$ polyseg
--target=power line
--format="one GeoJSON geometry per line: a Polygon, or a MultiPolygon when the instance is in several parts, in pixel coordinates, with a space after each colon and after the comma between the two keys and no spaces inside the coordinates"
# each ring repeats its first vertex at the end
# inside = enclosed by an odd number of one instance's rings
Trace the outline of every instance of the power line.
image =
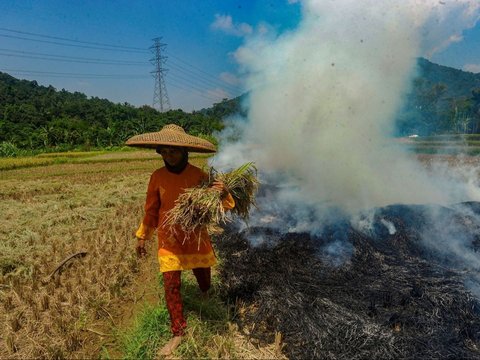
{"type": "MultiPolygon", "coordinates": [[[[116,48],[130,50],[138,50],[144,53],[148,52],[148,50],[142,48],[127,46],[122,46],[103,43],[92,42],[79,40],[60,37],[41,34],[22,31],[0,27],[0,30],[21,34],[53,39],[72,42],[99,46],[116,48]]],[[[176,58],[177,60],[194,69],[202,73],[210,78],[216,78],[216,76],[212,75],[197,67],[193,65],[174,55],[170,55],[172,58],[176,58]]],[[[16,38],[21,39],[34,41],[38,41],[38,40],[19,37],[16,38]]],[[[13,37],[13,36],[4,35],[0,34],[0,36],[13,37]]],[[[67,45],[69,44],[55,43],[61,45],[67,45]]]]}
{"type": "MultiPolygon", "coordinates": [[[[57,55],[53,55],[42,53],[19,51],[0,48],[0,56],[8,56],[32,59],[37,59],[51,61],[57,61],[79,63],[85,63],[105,65],[147,65],[147,62],[140,62],[126,61],[106,59],[86,58],[66,56],[57,55]],[[15,53],[24,54],[34,54],[32,55],[18,55],[15,53]],[[9,52],[13,52],[15,54],[10,54],[9,52]],[[3,52],[5,49],[7,53],[3,52]],[[34,56],[36,55],[42,55],[40,56],[34,56]]],[[[195,83],[201,86],[216,86],[225,87],[230,91],[234,93],[241,92],[238,88],[229,87],[217,82],[201,77],[189,70],[184,68],[179,68],[178,70],[181,74],[185,74],[194,78],[195,79],[190,78],[186,79],[180,75],[174,74],[173,76],[183,79],[191,83],[195,83]]],[[[174,64],[170,64],[175,68],[178,68],[174,64]]]]}
{"type": "MultiPolygon", "coordinates": [[[[4,71],[8,71],[12,73],[26,75],[40,75],[44,77],[50,75],[53,77],[62,78],[86,78],[95,79],[93,78],[102,79],[142,79],[149,78],[149,75],[135,74],[102,74],[80,73],[50,72],[44,71],[24,70],[14,69],[16,70],[8,69],[4,69],[4,71]]],[[[205,92],[205,88],[199,87],[206,84],[203,83],[196,84],[189,78],[184,77],[178,74],[171,73],[169,78],[184,84],[187,84],[190,88],[199,92],[205,92]]],[[[238,97],[238,93],[235,92],[234,95],[238,97]]],[[[171,81],[167,82],[172,85],[171,81]]],[[[184,86],[183,89],[187,89],[184,86]]]]}
{"type": "MultiPolygon", "coordinates": [[[[73,42],[83,44],[96,45],[94,46],[85,46],[61,43],[53,41],[48,41],[17,36],[0,34],[0,36],[30,41],[46,43],[51,43],[57,45],[85,48],[90,48],[96,50],[119,51],[124,51],[138,53],[144,53],[148,51],[137,47],[125,46],[121,46],[103,43],[84,41],[60,37],[33,33],[5,28],[0,28],[0,30],[21,34],[46,38],[51,39],[73,42]]],[[[188,69],[181,65],[177,64],[170,64],[179,71],[187,71],[191,76],[195,76],[216,86],[228,87],[231,92],[239,92],[242,90],[237,87],[219,80],[217,77],[193,65],[174,55],[170,56],[194,70],[188,69]]],[[[57,56],[55,55],[49,55],[45,54],[44,56],[57,56]]]]}
{"type": "Polygon", "coordinates": [[[205,92],[205,88],[203,88],[199,87],[192,83],[190,79],[172,73],[172,74],[169,75],[169,78],[172,78],[177,80],[177,83],[179,80],[184,83],[191,87],[191,88],[196,90],[199,91],[205,92]]]}
{"type": "Polygon", "coordinates": [[[233,92],[237,92],[241,91],[240,88],[222,82],[214,78],[209,78],[201,74],[198,74],[193,71],[186,68],[180,65],[171,62],[169,66],[177,70],[178,72],[186,74],[190,76],[193,76],[199,79],[203,82],[206,83],[210,84],[212,86],[220,86],[228,88],[229,90],[233,92]]]}
{"type": "MultiPolygon", "coordinates": [[[[115,45],[103,43],[85,41],[54,36],[28,32],[11,29],[0,27],[0,30],[21,34],[34,36],[65,41],[73,42],[77,43],[116,48],[122,49],[133,50],[138,50],[142,52],[149,52],[145,49],[136,47],[115,45]]],[[[213,75],[208,73],[201,69],[193,65],[174,55],[169,55],[173,58],[176,58],[177,60],[207,76],[208,78],[212,78],[217,79],[217,77],[213,75]]],[[[34,39],[27,39],[25,40],[30,40],[35,41],[34,39]]],[[[181,68],[185,68],[180,65],[178,65],[181,68]]],[[[224,87],[225,85],[223,82],[222,84],[224,87]]],[[[231,86],[229,83],[227,86],[231,86]]],[[[187,70],[191,72],[191,70],[187,70]]]]}
{"type": "MultiPolygon", "coordinates": [[[[187,83],[190,89],[198,91],[198,96],[206,97],[205,88],[219,87],[235,94],[241,93],[242,89],[222,81],[217,77],[193,65],[174,55],[170,55],[177,60],[169,65],[176,70],[170,74],[174,82],[169,81],[170,85],[179,88],[183,87],[177,84],[187,83]]],[[[0,27],[0,31],[8,32],[27,36],[0,34],[1,37],[72,47],[106,51],[118,51],[132,53],[145,53],[149,50],[136,47],[116,45],[72,39],[5,28],[0,27]],[[55,40],[42,40],[42,38],[55,40]],[[41,39],[36,39],[31,37],[37,37],[41,39]]],[[[105,65],[147,65],[147,62],[80,57],[6,49],[0,49],[0,56],[14,57],[50,61],[55,61],[105,65]]],[[[86,78],[109,79],[136,79],[147,78],[147,76],[134,74],[90,74],[24,71],[20,74],[35,74],[39,76],[86,78]]],[[[160,48],[159,58],[154,60],[155,70],[151,72],[156,79],[154,99],[164,98],[164,103],[169,105],[169,99],[166,91],[165,78],[167,71],[163,66],[167,58],[162,55],[160,48]]],[[[149,49],[156,51],[155,45],[149,49]]]]}
{"type": "Polygon", "coordinates": [[[172,58],[176,58],[179,61],[189,66],[206,75],[210,77],[215,77],[214,75],[210,74],[199,68],[193,65],[186,62],[182,59],[176,56],[172,55],[172,58]]]}
{"type": "MultiPolygon", "coordinates": [[[[87,73],[56,72],[44,71],[38,71],[18,69],[3,69],[11,74],[22,75],[33,75],[37,77],[75,78],[104,79],[147,79],[151,76],[139,74],[109,74],[87,73]]],[[[187,79],[181,77],[179,82],[178,78],[176,82],[168,81],[169,86],[171,86],[185,90],[195,90],[196,94],[197,95],[212,101],[216,101],[219,99],[212,96],[207,95],[204,88],[201,88],[191,84],[187,79]],[[185,86],[181,85],[185,84],[185,86]]]]}
{"type": "Polygon", "coordinates": [[[36,39],[32,39],[18,36],[10,35],[0,34],[0,37],[2,37],[18,39],[37,42],[46,43],[65,46],[81,48],[88,48],[97,50],[118,51],[133,53],[144,53],[145,51],[134,50],[120,49],[101,47],[96,46],[80,45],[71,44],[63,43],[52,41],[36,39]]]}
{"type": "Polygon", "coordinates": [[[79,40],[60,37],[40,34],[16,30],[5,28],[0,27],[0,30],[10,32],[40,37],[59,40],[85,44],[87,44],[99,46],[105,46],[109,47],[126,49],[133,50],[140,50],[143,52],[148,52],[146,49],[134,47],[115,45],[102,43],[83,41],[79,40]]]}
{"type": "Polygon", "coordinates": [[[39,71],[30,70],[14,69],[3,69],[3,71],[7,71],[11,73],[31,75],[50,75],[70,77],[78,77],[101,78],[126,78],[135,79],[150,78],[150,76],[141,74],[111,74],[79,73],[61,72],[39,71]]]}
{"type": "MultiPolygon", "coordinates": [[[[205,94],[204,90],[198,90],[194,89],[195,91],[195,95],[206,99],[212,101],[218,101],[219,99],[205,94]]],[[[169,85],[182,90],[191,91],[192,88],[188,86],[183,86],[173,83],[169,83],[169,85]]]]}
{"type": "MultiPolygon", "coordinates": [[[[105,79],[107,80],[116,79],[120,80],[125,79],[147,79],[151,76],[139,74],[101,74],[79,73],[59,72],[39,71],[15,69],[2,69],[10,74],[40,77],[58,78],[87,79],[98,79],[100,80],[105,79]]],[[[219,101],[218,97],[211,96],[205,93],[205,89],[196,87],[189,83],[184,86],[182,82],[174,82],[168,81],[169,86],[188,91],[194,90],[195,95],[211,101],[219,101]]]]}
{"type": "MultiPolygon", "coordinates": [[[[4,69],[4,71],[8,71],[11,75],[21,76],[19,75],[47,78],[61,78],[65,79],[69,78],[74,79],[86,79],[109,80],[122,80],[126,79],[131,80],[138,80],[151,78],[149,77],[151,76],[135,74],[127,75],[129,74],[99,74],[77,73],[66,73],[48,72],[36,71],[18,70],[4,69]]],[[[217,101],[223,96],[218,96],[216,97],[207,95],[204,88],[200,88],[191,84],[188,80],[184,81],[176,79],[178,80],[176,82],[168,81],[168,85],[180,89],[190,91],[194,90],[194,93],[198,96],[213,101],[217,101]]]]}
{"type": "Polygon", "coordinates": [[[137,66],[142,65],[149,65],[145,62],[141,62],[116,60],[106,59],[86,58],[65,56],[31,52],[11,50],[1,49],[0,47],[0,55],[4,56],[43,60],[54,61],[68,62],[81,63],[85,63],[107,65],[137,66]]]}

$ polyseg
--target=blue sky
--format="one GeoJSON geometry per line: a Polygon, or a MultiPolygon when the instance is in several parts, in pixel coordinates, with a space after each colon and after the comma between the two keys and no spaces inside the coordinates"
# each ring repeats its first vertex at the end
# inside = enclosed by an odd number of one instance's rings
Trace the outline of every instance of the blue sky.
{"type": "MultiPolygon", "coordinates": [[[[292,0],[251,1],[213,0],[192,1],[140,0],[0,0],[0,70],[21,79],[36,80],[42,85],[52,85],[58,90],[76,91],[121,103],[127,102],[135,106],[152,105],[154,88],[153,67],[149,61],[153,56],[148,49],[153,43],[153,38],[162,37],[162,42],[166,44],[164,55],[168,57],[165,66],[168,70],[166,77],[166,85],[171,108],[180,108],[190,111],[208,107],[224,98],[230,98],[242,94],[242,74],[233,54],[246,39],[266,31],[278,34],[295,28],[301,20],[301,2],[292,0]]],[[[475,27],[461,31],[461,35],[448,41],[448,45],[430,56],[432,61],[445,65],[480,73],[480,22],[475,27]]]]}

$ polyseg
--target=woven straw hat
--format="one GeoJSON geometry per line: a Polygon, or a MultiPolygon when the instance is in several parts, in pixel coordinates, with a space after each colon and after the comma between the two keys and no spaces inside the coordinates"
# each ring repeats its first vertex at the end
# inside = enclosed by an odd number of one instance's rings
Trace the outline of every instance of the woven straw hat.
{"type": "Polygon", "coordinates": [[[154,148],[160,145],[184,147],[190,152],[214,153],[217,150],[213,144],[206,140],[187,134],[182,127],[174,124],[166,124],[160,131],[135,135],[126,141],[126,145],[135,147],[154,148]]]}

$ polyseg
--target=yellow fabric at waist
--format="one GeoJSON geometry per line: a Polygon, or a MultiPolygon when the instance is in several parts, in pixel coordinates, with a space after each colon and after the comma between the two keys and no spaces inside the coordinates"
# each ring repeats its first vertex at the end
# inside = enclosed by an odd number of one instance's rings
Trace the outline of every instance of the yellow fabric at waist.
{"type": "Polygon", "coordinates": [[[167,254],[158,255],[158,258],[160,266],[160,271],[163,272],[183,270],[188,270],[196,268],[205,268],[213,266],[217,264],[216,257],[212,251],[206,254],[187,254],[189,255],[180,254],[176,255],[172,254],[165,255],[167,254]]]}

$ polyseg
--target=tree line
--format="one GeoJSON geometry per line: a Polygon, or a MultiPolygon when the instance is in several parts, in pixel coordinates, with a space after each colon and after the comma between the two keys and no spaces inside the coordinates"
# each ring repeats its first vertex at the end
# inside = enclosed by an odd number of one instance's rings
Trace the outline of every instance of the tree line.
{"type": "Polygon", "coordinates": [[[32,150],[67,150],[76,148],[89,149],[122,146],[129,137],[140,133],[158,131],[164,124],[173,123],[180,125],[189,133],[215,141],[212,134],[224,128],[222,118],[237,111],[238,102],[225,99],[216,104],[212,108],[190,113],[177,109],[162,113],[149,106],[135,107],[127,103],[120,104],[95,97],[88,98],[85,94],[78,92],[71,93],[63,89],[59,92],[52,86],[41,86],[35,81],[19,80],[5,73],[0,73],[0,144],[14,146],[19,149],[32,150]]]}

